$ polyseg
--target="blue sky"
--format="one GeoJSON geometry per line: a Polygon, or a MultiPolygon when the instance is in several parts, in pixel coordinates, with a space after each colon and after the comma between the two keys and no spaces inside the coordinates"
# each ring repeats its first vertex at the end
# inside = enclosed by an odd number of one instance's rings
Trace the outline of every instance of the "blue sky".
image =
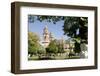
{"type": "Polygon", "coordinates": [[[63,36],[64,39],[68,39],[69,38],[65,35],[64,34],[63,29],[62,25],[63,27],[64,21],[59,21],[55,24],[54,24],[51,22],[43,21],[41,22],[37,20],[36,20],[32,23],[29,22],[28,25],[28,31],[34,32],[38,34],[41,38],[42,40],[43,34],[43,30],[46,25],[48,27],[48,31],[52,33],[54,38],[57,39],[61,39],[63,36]]]}

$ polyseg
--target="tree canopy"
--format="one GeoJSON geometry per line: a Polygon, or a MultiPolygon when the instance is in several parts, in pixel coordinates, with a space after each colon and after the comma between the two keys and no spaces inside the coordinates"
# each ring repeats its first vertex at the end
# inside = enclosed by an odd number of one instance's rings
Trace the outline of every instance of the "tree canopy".
{"type": "Polygon", "coordinates": [[[52,40],[49,45],[46,49],[47,53],[57,53],[58,52],[58,48],[57,44],[55,40],[52,40]]]}
{"type": "Polygon", "coordinates": [[[72,38],[75,39],[82,40],[80,42],[84,41],[84,43],[87,43],[87,33],[88,35],[87,31],[88,27],[87,25],[88,21],[86,17],[67,17],[64,23],[63,30],[64,30],[64,34],[66,34],[72,38]]]}
{"type": "Polygon", "coordinates": [[[32,32],[28,32],[28,53],[32,55],[32,54],[36,54],[38,49],[39,49],[39,36],[36,34],[32,32]]]}

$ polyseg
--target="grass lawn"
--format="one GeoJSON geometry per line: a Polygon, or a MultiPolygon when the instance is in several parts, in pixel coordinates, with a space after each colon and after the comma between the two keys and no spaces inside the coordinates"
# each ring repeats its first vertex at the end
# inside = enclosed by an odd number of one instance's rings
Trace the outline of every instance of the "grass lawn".
{"type": "Polygon", "coordinates": [[[74,56],[66,58],[67,59],[80,59],[80,56],[74,56]]]}
{"type": "Polygon", "coordinates": [[[70,56],[72,57],[61,55],[63,56],[57,56],[53,57],[55,56],[43,57],[39,58],[38,56],[33,56],[28,58],[28,60],[58,60],[71,59],[80,59],[80,56],[70,56]]]}
{"type": "Polygon", "coordinates": [[[37,56],[31,56],[33,57],[28,57],[28,60],[38,60],[40,58],[37,56]]]}

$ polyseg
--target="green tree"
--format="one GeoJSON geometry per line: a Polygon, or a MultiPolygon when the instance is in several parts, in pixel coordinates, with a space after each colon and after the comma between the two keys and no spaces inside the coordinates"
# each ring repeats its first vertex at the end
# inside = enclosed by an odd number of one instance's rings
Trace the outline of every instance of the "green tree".
{"type": "Polygon", "coordinates": [[[64,45],[62,41],[63,40],[58,40],[57,45],[58,49],[58,53],[61,53],[59,54],[64,53],[64,45]]]}
{"type": "Polygon", "coordinates": [[[88,28],[87,23],[88,23],[87,20],[88,22],[87,17],[67,17],[64,23],[63,30],[64,30],[64,34],[68,35],[69,36],[75,40],[77,41],[77,40],[81,42],[85,41],[83,42],[86,43],[87,43],[87,36],[88,38],[87,33],[88,28]]]}
{"type": "Polygon", "coordinates": [[[39,36],[36,34],[32,32],[28,32],[28,55],[29,53],[32,57],[33,54],[37,54],[37,52],[39,48],[39,36]]]}
{"type": "Polygon", "coordinates": [[[38,51],[38,54],[42,55],[40,54],[45,54],[46,52],[45,48],[41,45],[39,45],[38,49],[37,53],[38,51]]]}
{"type": "Polygon", "coordinates": [[[88,21],[86,17],[68,17],[64,23],[64,24],[63,28],[64,27],[63,31],[64,29],[64,34],[66,34],[71,37],[74,41],[75,43],[74,52],[76,53],[80,53],[81,51],[80,46],[82,43],[86,43],[87,45],[88,40],[87,42],[88,37],[87,39],[88,35],[87,37],[88,31],[87,33],[88,29],[87,22],[88,24],[87,20],[88,21]]]}
{"type": "Polygon", "coordinates": [[[75,53],[80,53],[81,51],[79,50],[81,50],[80,46],[80,42],[79,44],[76,40],[74,44],[75,45],[74,50],[75,53]]]}
{"type": "Polygon", "coordinates": [[[58,51],[58,47],[55,40],[52,40],[49,45],[46,49],[46,51],[48,54],[52,54],[52,53],[56,54],[58,51]]]}
{"type": "Polygon", "coordinates": [[[55,24],[56,24],[56,22],[66,19],[65,18],[64,16],[41,16],[37,15],[39,16],[29,15],[28,18],[29,23],[30,22],[34,22],[35,20],[39,20],[41,22],[46,20],[47,22],[51,22],[55,24]]]}

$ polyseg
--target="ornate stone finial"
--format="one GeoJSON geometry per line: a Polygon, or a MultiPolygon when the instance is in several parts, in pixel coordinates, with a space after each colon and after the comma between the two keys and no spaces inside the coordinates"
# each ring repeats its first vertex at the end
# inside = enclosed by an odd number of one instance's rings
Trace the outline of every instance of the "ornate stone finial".
{"type": "Polygon", "coordinates": [[[48,27],[46,25],[43,30],[44,32],[44,34],[49,34],[48,27]]]}

